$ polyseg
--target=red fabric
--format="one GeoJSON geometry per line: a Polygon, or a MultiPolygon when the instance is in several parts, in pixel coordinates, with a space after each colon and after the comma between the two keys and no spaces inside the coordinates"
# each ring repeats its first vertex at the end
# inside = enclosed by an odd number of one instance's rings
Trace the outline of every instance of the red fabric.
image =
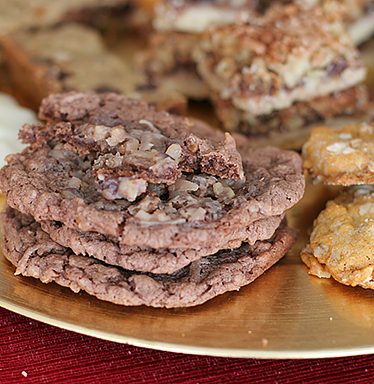
{"type": "Polygon", "coordinates": [[[307,382],[324,383],[374,383],[374,355],[349,358],[293,361],[289,360],[276,361],[268,360],[230,359],[168,353],[133,347],[104,341],[55,328],[0,309],[0,384],[25,383],[135,383],[197,383],[201,384],[212,383],[303,383],[307,382]]]}

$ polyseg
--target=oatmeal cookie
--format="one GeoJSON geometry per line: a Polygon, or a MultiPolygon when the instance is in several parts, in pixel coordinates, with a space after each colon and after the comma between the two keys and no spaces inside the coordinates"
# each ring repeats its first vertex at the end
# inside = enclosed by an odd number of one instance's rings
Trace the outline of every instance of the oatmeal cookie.
{"type": "Polygon", "coordinates": [[[345,186],[363,184],[374,184],[374,123],[362,123],[355,125],[349,125],[342,128],[333,130],[327,127],[317,127],[312,130],[310,138],[303,146],[304,169],[318,181],[324,182],[328,184],[345,186]]]}
{"type": "Polygon", "coordinates": [[[344,285],[359,286],[365,288],[374,289],[374,187],[357,187],[339,196],[335,200],[328,202],[326,209],[322,212],[315,221],[309,244],[302,253],[301,258],[309,268],[309,273],[322,278],[333,278],[344,285]]]}

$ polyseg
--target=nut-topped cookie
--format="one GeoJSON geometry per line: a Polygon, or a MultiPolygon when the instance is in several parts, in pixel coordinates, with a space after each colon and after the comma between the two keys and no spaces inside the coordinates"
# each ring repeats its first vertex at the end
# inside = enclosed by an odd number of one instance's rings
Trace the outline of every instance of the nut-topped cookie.
{"type": "Polygon", "coordinates": [[[5,255],[17,268],[17,273],[37,278],[45,282],[54,281],[77,292],[81,289],[101,299],[124,305],[147,305],[161,307],[180,307],[197,305],[227,291],[238,289],[256,278],[283,256],[294,242],[294,237],[284,221],[285,211],[299,201],[303,194],[305,184],[300,155],[275,148],[253,148],[238,134],[243,157],[238,153],[233,137],[217,132],[202,122],[156,111],[146,103],[115,94],[71,93],[52,95],[43,101],[39,114],[42,121],[38,124],[26,124],[19,135],[28,146],[21,153],[7,156],[7,165],[0,170],[0,189],[5,194],[9,208],[3,218],[5,241],[3,247],[5,255]]]}
{"type": "MultiPolygon", "coordinates": [[[[361,83],[365,77],[365,69],[354,46],[339,19],[328,15],[319,6],[306,9],[293,5],[280,7],[277,12],[270,12],[260,22],[225,26],[212,29],[205,33],[195,55],[199,74],[209,86],[213,100],[216,104],[219,117],[226,129],[246,131],[256,134],[258,120],[268,124],[268,131],[272,131],[273,127],[272,121],[277,118],[279,113],[287,114],[286,111],[292,108],[295,113],[289,118],[288,124],[283,124],[283,130],[298,129],[304,127],[304,118],[298,119],[299,103],[306,109],[315,99],[331,97],[330,101],[361,83]]],[[[352,105],[356,105],[356,98],[351,98],[352,105]]],[[[317,112],[314,119],[320,119],[317,112]]],[[[337,114],[344,114],[343,110],[337,114]]]]}
{"type": "Polygon", "coordinates": [[[243,22],[258,17],[258,0],[244,0],[240,1],[230,0],[207,1],[203,0],[187,0],[177,1],[162,0],[157,3],[153,23],[155,31],[150,37],[148,49],[138,57],[147,82],[155,86],[166,86],[179,92],[192,99],[203,99],[208,98],[209,94],[207,87],[197,74],[193,53],[201,38],[201,33],[210,28],[216,26],[243,22]]]}
{"type": "Polygon", "coordinates": [[[309,273],[322,278],[327,278],[331,277],[341,283],[348,285],[374,289],[374,191],[372,187],[363,187],[351,189],[334,200],[327,203],[326,209],[320,213],[314,224],[309,244],[302,253],[301,258],[309,268],[309,273]]]}
{"type": "Polygon", "coordinates": [[[227,133],[223,143],[212,143],[190,132],[199,130],[190,126],[204,124],[195,120],[171,115],[164,112],[158,112],[146,103],[114,94],[68,93],[63,95],[51,96],[45,99],[40,107],[39,116],[46,121],[46,125],[25,125],[20,133],[21,140],[35,147],[41,147],[47,143],[51,146],[58,144],[67,149],[82,155],[94,152],[96,156],[93,167],[99,179],[106,182],[119,177],[129,177],[155,183],[173,184],[185,172],[192,172],[196,170],[224,178],[243,179],[242,159],[236,148],[234,139],[227,133]]]}
{"type": "Polygon", "coordinates": [[[38,221],[60,221],[70,228],[86,231],[95,231],[106,235],[119,236],[123,244],[159,248],[198,248],[205,247],[209,244],[224,244],[232,240],[245,240],[246,236],[240,239],[237,237],[243,228],[260,219],[281,215],[302,197],[304,189],[304,180],[301,170],[301,161],[297,154],[273,148],[252,149],[243,160],[245,180],[223,179],[205,174],[185,173],[172,185],[149,183],[142,179],[122,178],[103,181],[96,177],[93,167],[96,158],[94,154],[82,156],[57,145],[33,150],[29,148],[20,154],[7,157],[8,164],[0,172],[0,186],[7,199],[9,205],[26,214],[32,215],[38,221]]]}
{"type": "MultiPolygon", "coordinates": [[[[359,44],[370,38],[374,31],[374,2],[371,0],[307,0],[309,1],[301,0],[291,0],[301,6],[306,7],[320,6],[326,13],[335,15],[341,18],[354,42],[359,44]]],[[[290,3],[290,0],[279,0],[280,3],[290,3]]],[[[274,1],[271,3],[276,3],[279,1],[274,1]]]]}
{"type": "Polygon", "coordinates": [[[327,127],[319,127],[312,129],[309,140],[305,143],[303,148],[304,168],[316,181],[334,185],[343,185],[345,186],[363,184],[374,184],[374,123],[360,123],[362,124],[349,125],[339,129],[331,129],[327,127]]]}

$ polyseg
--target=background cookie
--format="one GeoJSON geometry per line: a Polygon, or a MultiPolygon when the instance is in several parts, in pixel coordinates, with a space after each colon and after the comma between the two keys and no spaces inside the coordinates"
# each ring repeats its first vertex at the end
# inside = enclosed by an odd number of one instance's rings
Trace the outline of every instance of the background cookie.
{"type": "Polygon", "coordinates": [[[310,138],[303,147],[304,169],[318,181],[322,181],[328,184],[339,185],[374,184],[374,123],[360,123],[362,124],[350,125],[334,130],[324,126],[312,129],[310,138]]]}

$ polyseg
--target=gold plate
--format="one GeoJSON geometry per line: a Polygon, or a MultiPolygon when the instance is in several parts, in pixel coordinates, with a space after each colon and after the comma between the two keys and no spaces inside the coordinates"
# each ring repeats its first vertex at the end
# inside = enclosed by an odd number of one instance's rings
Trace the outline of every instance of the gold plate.
{"type": "MultiPolygon", "coordinates": [[[[308,231],[314,219],[323,208],[326,202],[336,194],[336,190],[322,186],[309,185],[304,198],[288,215],[290,225],[299,230],[298,242],[286,257],[253,283],[237,292],[227,293],[195,308],[170,310],[141,307],[123,307],[101,301],[84,293],[76,294],[54,283],[45,285],[34,279],[12,275],[15,269],[0,254],[0,306],[34,319],[69,330],[112,341],[168,351],[230,357],[267,358],[315,358],[349,356],[374,353],[374,291],[347,287],[333,281],[309,276],[299,257],[300,250],[306,244],[308,231]]],[[[368,45],[364,57],[366,64],[370,64],[368,82],[370,89],[374,89],[373,43],[368,45]]],[[[128,62],[129,50],[138,50],[138,42],[129,40],[115,50],[117,54],[124,56],[124,60],[128,62]]]]}
{"type": "Polygon", "coordinates": [[[112,341],[168,351],[231,357],[272,358],[323,358],[374,353],[374,292],[358,288],[345,287],[331,280],[324,280],[309,276],[306,268],[300,263],[299,252],[307,238],[307,229],[326,201],[334,195],[335,191],[322,186],[309,186],[305,198],[289,213],[289,220],[292,226],[300,230],[299,240],[291,252],[279,263],[253,283],[237,292],[228,293],[195,308],[170,310],[141,307],[123,307],[101,301],[84,293],[76,294],[53,283],[47,285],[31,278],[13,276],[14,269],[4,258],[0,256],[0,306],[37,320],[69,330],[112,341]]]}

